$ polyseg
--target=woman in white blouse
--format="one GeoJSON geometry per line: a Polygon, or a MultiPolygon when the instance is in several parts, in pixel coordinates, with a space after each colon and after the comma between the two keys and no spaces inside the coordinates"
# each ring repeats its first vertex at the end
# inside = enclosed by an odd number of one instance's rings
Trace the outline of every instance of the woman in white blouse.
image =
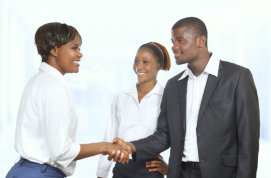
{"type": "MultiPolygon", "coordinates": [[[[160,112],[160,105],[164,88],[158,83],[156,77],[160,69],[165,70],[170,70],[170,60],[168,52],[166,48],[160,44],[155,42],[150,42],[139,47],[134,62],[133,68],[138,78],[137,84],[132,88],[116,95],[112,104],[111,116],[105,134],[104,141],[112,142],[114,138],[118,137],[124,140],[131,141],[146,137],[154,133],[156,129],[158,116],[160,112]]],[[[156,158],[147,158],[143,161],[137,161],[129,160],[129,164],[121,164],[117,163],[113,169],[113,178],[123,178],[127,177],[132,178],[154,178],[162,177],[167,171],[167,165],[163,160],[161,156],[157,156],[156,158]]],[[[107,160],[107,156],[100,156],[97,172],[97,177],[107,177],[111,166],[112,162],[107,160]]]]}
{"type": "Polygon", "coordinates": [[[82,56],[80,48],[82,42],[81,37],[77,30],[73,27],[65,24],[57,23],[49,23],[40,27],[35,34],[35,41],[38,52],[42,58],[42,62],[40,66],[39,71],[28,83],[22,96],[17,118],[16,128],[15,149],[20,155],[20,160],[12,167],[6,178],[13,178],[17,177],[24,178],[43,178],[47,177],[62,178],[73,174],[75,168],[76,160],[102,153],[103,154],[108,154],[115,150],[123,151],[123,156],[120,161],[128,161],[129,157],[127,152],[119,145],[104,142],[88,144],[79,144],[75,142],[75,136],[77,125],[77,116],[71,101],[69,88],[64,78],[64,74],[69,73],[77,73],[79,70],[79,62],[82,56]]]}

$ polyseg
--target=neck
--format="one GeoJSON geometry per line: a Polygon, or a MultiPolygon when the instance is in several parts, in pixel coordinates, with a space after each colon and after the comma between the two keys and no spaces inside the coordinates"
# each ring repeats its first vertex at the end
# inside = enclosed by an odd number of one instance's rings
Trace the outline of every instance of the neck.
{"type": "Polygon", "coordinates": [[[204,70],[209,61],[212,54],[207,51],[206,52],[199,56],[197,60],[195,60],[191,63],[188,64],[188,65],[190,69],[193,73],[195,76],[199,76],[204,70]]]}
{"type": "Polygon", "coordinates": [[[155,86],[157,82],[156,78],[155,80],[150,81],[148,82],[138,83],[137,86],[138,98],[139,102],[140,102],[142,98],[152,90],[155,86]]]}

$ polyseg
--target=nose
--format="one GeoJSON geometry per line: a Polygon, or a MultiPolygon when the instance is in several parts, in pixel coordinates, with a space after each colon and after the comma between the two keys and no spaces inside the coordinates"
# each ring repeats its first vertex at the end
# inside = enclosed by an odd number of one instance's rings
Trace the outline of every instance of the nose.
{"type": "Polygon", "coordinates": [[[135,66],[137,70],[139,70],[143,68],[143,63],[142,62],[138,62],[140,63],[136,64],[136,66],[135,66]]]}
{"type": "Polygon", "coordinates": [[[143,66],[141,62],[137,62],[139,63],[135,63],[133,67],[136,72],[140,72],[142,70],[143,66]]]}
{"type": "Polygon", "coordinates": [[[78,50],[78,54],[77,54],[79,58],[80,56],[80,59],[83,55],[80,50],[79,52],[78,50]]]}
{"type": "Polygon", "coordinates": [[[172,49],[171,47],[172,51],[173,51],[177,49],[178,47],[176,43],[177,42],[173,42],[172,49]]]}

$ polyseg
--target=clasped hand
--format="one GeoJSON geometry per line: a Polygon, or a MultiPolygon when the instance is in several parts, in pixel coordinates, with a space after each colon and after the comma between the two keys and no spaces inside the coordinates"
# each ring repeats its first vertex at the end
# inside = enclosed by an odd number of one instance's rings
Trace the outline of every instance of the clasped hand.
{"type": "Polygon", "coordinates": [[[128,163],[129,159],[129,154],[132,154],[132,152],[131,148],[128,143],[123,140],[119,138],[115,138],[113,141],[112,148],[111,152],[108,153],[108,160],[112,160],[112,158],[114,162],[124,163],[128,163]]]}

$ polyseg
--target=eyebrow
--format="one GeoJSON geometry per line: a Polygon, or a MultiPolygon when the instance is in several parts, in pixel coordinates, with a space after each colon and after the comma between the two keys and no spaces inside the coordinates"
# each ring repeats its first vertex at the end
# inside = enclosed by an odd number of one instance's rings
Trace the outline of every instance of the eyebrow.
{"type": "MultiPolygon", "coordinates": [[[[150,60],[152,58],[147,57],[143,57],[143,59],[147,59],[150,60]]],[[[135,58],[136,59],[138,59],[137,55],[135,58]]]]}
{"type": "Polygon", "coordinates": [[[183,38],[185,37],[182,36],[177,36],[176,39],[183,38]]]}
{"type": "Polygon", "coordinates": [[[70,42],[70,45],[75,46],[79,46],[79,44],[77,43],[70,42]]]}

